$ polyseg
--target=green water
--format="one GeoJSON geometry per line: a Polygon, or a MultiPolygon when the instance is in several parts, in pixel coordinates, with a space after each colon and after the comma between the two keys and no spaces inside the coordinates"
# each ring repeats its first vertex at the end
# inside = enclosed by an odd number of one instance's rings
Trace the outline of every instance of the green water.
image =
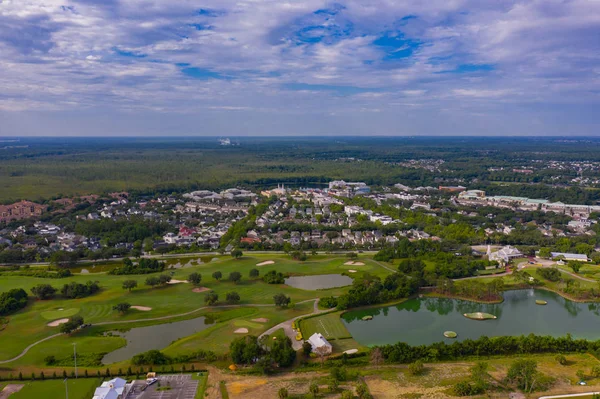
{"type": "Polygon", "coordinates": [[[600,303],[578,303],[567,300],[554,293],[541,290],[518,290],[504,292],[504,302],[500,304],[480,304],[468,301],[439,298],[416,298],[395,306],[352,311],[345,313],[342,317],[343,322],[356,341],[367,346],[404,342],[410,345],[429,344],[442,341],[450,343],[456,340],[476,339],[482,336],[513,336],[533,334],[539,335],[564,336],[569,333],[575,338],[600,339],[600,303]],[[498,319],[481,321],[467,319],[463,313],[482,312],[496,315],[498,319]],[[449,339],[444,337],[443,332],[448,330],[456,332],[459,338],[449,339]],[[548,305],[536,305],[535,299],[547,300],[548,305]],[[368,314],[374,318],[368,322],[361,319],[368,314]]]}
{"type": "Polygon", "coordinates": [[[127,345],[105,355],[102,360],[102,364],[109,364],[129,359],[138,354],[154,349],[159,350],[168,346],[173,342],[179,339],[196,333],[204,330],[214,324],[214,320],[206,317],[200,317],[192,319],[137,328],[133,328],[125,332],[112,331],[112,335],[121,336],[127,340],[127,345]]]}

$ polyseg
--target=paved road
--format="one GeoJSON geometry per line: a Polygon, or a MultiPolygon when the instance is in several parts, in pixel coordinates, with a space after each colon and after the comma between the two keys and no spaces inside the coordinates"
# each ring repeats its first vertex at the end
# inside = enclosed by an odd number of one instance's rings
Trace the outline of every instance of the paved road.
{"type": "Polygon", "coordinates": [[[320,310],[318,307],[319,298],[305,301],[299,302],[300,303],[314,301],[313,312],[303,315],[298,316],[283,322],[269,329],[260,335],[259,337],[270,335],[279,329],[283,329],[287,337],[290,338],[293,347],[296,351],[302,348],[303,341],[296,341],[296,331],[292,327],[292,323],[297,320],[306,316],[324,313],[332,311],[331,309],[320,310]]]}

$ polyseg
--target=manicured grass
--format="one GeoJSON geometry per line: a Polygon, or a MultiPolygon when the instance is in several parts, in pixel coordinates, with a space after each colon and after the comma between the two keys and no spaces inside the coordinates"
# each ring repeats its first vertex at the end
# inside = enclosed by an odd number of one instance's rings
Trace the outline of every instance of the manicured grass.
{"type": "Polygon", "coordinates": [[[273,307],[247,308],[251,313],[227,321],[222,323],[218,323],[207,329],[198,333],[181,339],[175,342],[164,350],[166,354],[174,356],[188,353],[201,348],[223,354],[229,352],[229,345],[233,339],[246,335],[252,335],[257,336],[267,329],[279,323],[297,316],[311,313],[313,303],[303,303],[289,309],[280,309],[273,307]],[[249,330],[248,334],[234,334],[235,329],[245,326],[249,330]],[[269,319],[269,323],[259,323],[253,322],[250,320],[263,317],[269,319]]]}
{"type": "Polygon", "coordinates": [[[197,380],[199,380],[198,388],[195,396],[194,399],[204,399],[205,397],[205,393],[208,381],[208,371],[204,372],[200,372],[192,374],[192,379],[197,380]]]}
{"type": "Polygon", "coordinates": [[[341,322],[340,317],[341,312],[335,312],[308,318],[300,321],[300,328],[305,339],[307,339],[316,332],[320,333],[328,339],[333,338],[338,339],[351,337],[351,335],[348,331],[343,323],[341,322]]]}
{"type": "Polygon", "coordinates": [[[79,312],[79,308],[65,308],[67,309],[59,310],[61,309],[52,310],[41,312],[41,316],[47,320],[54,320],[63,318],[67,318],[76,314],[79,312]]]}
{"type": "MultiPolygon", "coordinates": [[[[85,283],[90,280],[97,280],[102,288],[100,292],[87,298],[75,299],[64,299],[59,296],[55,299],[43,301],[32,299],[26,308],[10,316],[6,328],[0,332],[0,361],[19,355],[27,345],[59,332],[59,327],[47,327],[48,321],[69,317],[75,314],[81,315],[86,323],[115,322],[171,316],[193,311],[205,306],[204,301],[205,293],[194,293],[192,284],[180,283],[158,288],[149,288],[143,284],[148,275],[124,276],[95,273],[91,274],[80,274],[64,279],[49,279],[21,276],[3,276],[0,280],[0,292],[15,288],[22,288],[29,292],[34,285],[46,283],[58,288],[71,282],[85,283]],[[122,301],[134,305],[152,307],[151,311],[144,312],[132,309],[122,316],[111,308],[122,301]],[[135,279],[139,286],[131,292],[122,289],[123,280],[135,279]]],[[[365,266],[347,266],[348,258],[341,255],[312,255],[307,262],[295,261],[285,254],[254,254],[237,260],[227,256],[218,255],[170,258],[168,264],[191,265],[183,268],[165,270],[175,279],[184,281],[191,272],[199,272],[202,276],[201,286],[211,289],[223,300],[227,292],[235,291],[241,296],[241,304],[273,304],[273,296],[278,293],[289,295],[294,303],[325,296],[340,295],[348,291],[348,287],[314,291],[302,290],[283,285],[265,283],[260,279],[249,280],[249,270],[259,268],[261,276],[271,269],[295,275],[306,275],[344,273],[350,268],[358,271],[349,275],[355,278],[367,273],[385,277],[390,272],[371,260],[367,255],[361,255],[358,260],[365,266]],[[239,271],[242,275],[242,281],[238,285],[225,280],[231,271],[239,271]],[[214,271],[222,272],[224,280],[217,281],[211,277],[214,271]],[[255,265],[270,259],[275,264],[259,267],[255,265]]],[[[185,350],[210,349],[210,344],[215,344],[218,352],[226,353],[233,329],[241,327],[249,328],[250,334],[257,335],[278,322],[300,315],[311,313],[312,302],[284,310],[268,307],[257,309],[254,316],[217,324],[202,333],[201,339],[181,340],[173,345],[185,350]],[[251,318],[268,317],[269,323],[251,322],[251,318]]],[[[117,328],[118,324],[75,334],[53,339],[32,348],[26,356],[6,366],[27,365],[43,366],[45,357],[56,352],[63,354],[71,351],[71,343],[78,342],[78,350],[91,353],[109,352],[124,344],[121,339],[90,335],[117,328]]],[[[176,320],[176,319],[122,325],[127,328],[176,320]]],[[[201,316],[199,311],[183,317],[190,318],[201,316]]]]}
{"type": "MultiPolygon", "coordinates": [[[[64,399],[66,395],[65,390],[65,385],[62,379],[57,380],[31,381],[24,382],[18,381],[13,383],[26,385],[20,391],[10,396],[10,399],[30,399],[34,398],[55,399],[64,399]]],[[[94,391],[101,383],[101,379],[93,378],[84,378],[80,379],[69,379],[67,382],[69,399],[88,399],[92,397],[94,391]]]]}
{"type": "Polygon", "coordinates": [[[220,383],[220,388],[221,398],[224,399],[229,399],[229,397],[225,383],[222,380],[220,383]]]}

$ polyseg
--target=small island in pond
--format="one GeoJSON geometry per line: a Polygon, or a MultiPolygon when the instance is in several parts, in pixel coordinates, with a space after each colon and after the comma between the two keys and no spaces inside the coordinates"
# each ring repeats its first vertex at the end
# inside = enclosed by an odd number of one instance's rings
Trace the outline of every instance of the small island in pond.
{"type": "Polygon", "coordinates": [[[373,318],[373,316],[371,315],[367,315],[361,318],[363,319],[361,320],[365,321],[372,320],[373,318]]]}
{"type": "Polygon", "coordinates": [[[486,320],[494,319],[498,318],[494,315],[487,313],[479,312],[475,312],[473,313],[465,313],[464,316],[470,319],[477,320],[486,320]]]}
{"type": "Polygon", "coordinates": [[[445,331],[444,334],[445,337],[448,338],[455,338],[457,337],[457,333],[453,331],[445,331]]]}

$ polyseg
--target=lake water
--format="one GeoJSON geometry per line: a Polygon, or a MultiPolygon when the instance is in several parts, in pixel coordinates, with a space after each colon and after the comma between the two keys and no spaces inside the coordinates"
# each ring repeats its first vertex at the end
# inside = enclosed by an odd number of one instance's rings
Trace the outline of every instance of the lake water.
{"type": "Polygon", "coordinates": [[[504,302],[500,304],[480,304],[468,301],[438,298],[415,298],[395,306],[352,311],[345,313],[341,318],[356,341],[367,346],[404,342],[410,345],[429,344],[442,341],[448,343],[458,340],[476,339],[482,336],[515,336],[533,334],[539,335],[564,336],[569,333],[575,338],[600,339],[600,303],[578,303],[567,300],[554,293],[541,290],[517,290],[504,292],[504,302]],[[498,319],[481,321],[467,319],[463,313],[482,312],[496,315],[498,319]],[[444,337],[442,332],[450,330],[458,333],[458,339],[449,339],[444,337]],[[536,305],[535,299],[547,300],[548,305],[536,305]],[[369,321],[360,320],[367,315],[372,315],[373,319],[369,321]]]}
{"type": "Polygon", "coordinates": [[[204,317],[198,317],[198,318],[176,322],[136,328],[133,328],[126,332],[112,331],[112,334],[120,336],[127,340],[127,345],[105,355],[102,361],[105,365],[129,359],[138,354],[155,349],[160,350],[170,345],[173,341],[193,334],[204,330],[214,323],[213,321],[204,317]]]}
{"type": "Polygon", "coordinates": [[[297,288],[307,290],[312,290],[325,289],[348,286],[352,284],[353,280],[350,277],[339,274],[324,274],[326,275],[303,276],[294,276],[285,279],[285,284],[297,288]]]}

